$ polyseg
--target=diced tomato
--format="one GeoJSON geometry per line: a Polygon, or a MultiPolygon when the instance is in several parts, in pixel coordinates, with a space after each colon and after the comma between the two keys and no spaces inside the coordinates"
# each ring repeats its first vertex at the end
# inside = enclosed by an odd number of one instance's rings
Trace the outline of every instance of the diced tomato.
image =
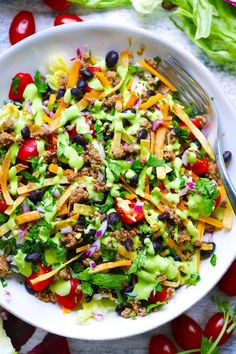
{"type": "Polygon", "coordinates": [[[209,163],[207,158],[205,157],[202,159],[201,159],[197,156],[196,162],[192,165],[188,164],[187,167],[187,169],[189,169],[193,171],[196,175],[200,175],[206,173],[208,171],[209,167],[209,163]]]}
{"type": "Polygon", "coordinates": [[[149,301],[153,304],[157,303],[158,302],[162,302],[166,301],[167,297],[167,291],[166,287],[163,287],[161,292],[155,291],[157,292],[152,291],[152,293],[151,293],[149,301]]]}
{"type": "Polygon", "coordinates": [[[51,145],[46,145],[45,148],[46,151],[50,151],[53,155],[56,151],[57,147],[57,136],[54,134],[50,134],[47,136],[48,144],[49,144],[51,145]]]}
{"type": "Polygon", "coordinates": [[[134,200],[130,200],[126,198],[115,198],[115,206],[116,210],[120,217],[121,221],[127,224],[132,224],[139,221],[144,219],[144,217],[142,205],[139,204],[141,203],[134,200]],[[121,204],[122,201],[127,205],[123,206],[121,204]]]}
{"type": "Polygon", "coordinates": [[[37,264],[37,267],[40,269],[36,272],[34,272],[28,277],[26,277],[26,281],[31,287],[34,291],[38,292],[46,288],[52,282],[54,278],[53,276],[45,280],[39,282],[33,285],[31,281],[39,276],[49,272],[53,269],[51,267],[40,265],[42,264],[37,264]]]}
{"type": "Polygon", "coordinates": [[[37,157],[39,154],[37,147],[37,144],[35,139],[31,138],[27,139],[26,139],[23,144],[20,148],[17,156],[20,160],[24,161],[28,161],[30,157],[37,157]]]}
{"type": "Polygon", "coordinates": [[[0,199],[0,213],[4,213],[7,208],[8,208],[8,206],[5,200],[4,199],[0,199]]]}
{"type": "Polygon", "coordinates": [[[69,139],[71,140],[73,136],[78,134],[76,128],[71,129],[73,130],[68,131],[69,139]]]}
{"type": "Polygon", "coordinates": [[[159,186],[158,184],[158,188],[163,191],[164,190],[167,188],[165,186],[162,182],[159,186]]]}
{"type": "Polygon", "coordinates": [[[92,72],[102,72],[102,69],[100,67],[88,66],[87,69],[88,69],[92,72]]]}
{"type": "MultiPolygon", "coordinates": [[[[187,139],[189,140],[193,140],[195,138],[188,126],[186,125],[181,121],[179,124],[179,126],[181,129],[185,129],[188,130],[188,134],[189,134],[187,139]]],[[[191,120],[194,125],[199,129],[201,128],[201,124],[199,120],[195,118],[196,119],[193,119],[191,120]]]]}
{"type": "Polygon", "coordinates": [[[45,4],[51,8],[52,9],[56,11],[63,11],[67,10],[70,6],[72,4],[66,0],[43,0],[45,4]]]}
{"type": "Polygon", "coordinates": [[[85,87],[85,91],[87,92],[91,92],[92,91],[92,87],[91,89],[87,84],[85,87]]]}
{"type": "Polygon", "coordinates": [[[23,94],[25,89],[27,85],[32,83],[34,82],[32,76],[28,73],[20,72],[16,74],[12,80],[12,81],[8,95],[9,99],[13,100],[22,101],[23,99],[23,94]]]}
{"type": "Polygon", "coordinates": [[[64,14],[60,14],[55,18],[54,22],[54,26],[64,25],[67,24],[79,22],[83,22],[83,20],[78,16],[74,14],[69,14],[62,13],[64,14]]]}
{"type": "Polygon", "coordinates": [[[70,283],[71,287],[70,291],[68,295],[62,296],[56,294],[56,297],[58,302],[63,308],[70,309],[74,309],[79,303],[82,297],[82,292],[78,292],[77,288],[80,283],[79,279],[73,278],[71,280],[70,278],[70,283]]]}
{"type": "Polygon", "coordinates": [[[218,191],[218,196],[215,200],[215,208],[217,208],[217,207],[220,203],[221,199],[221,195],[218,191]]]}

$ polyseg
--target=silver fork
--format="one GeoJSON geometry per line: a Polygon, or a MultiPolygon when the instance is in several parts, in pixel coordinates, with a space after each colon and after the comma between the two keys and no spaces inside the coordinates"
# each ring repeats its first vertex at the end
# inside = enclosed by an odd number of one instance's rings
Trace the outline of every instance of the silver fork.
{"type": "Polygon", "coordinates": [[[226,190],[230,202],[235,214],[236,214],[236,190],[229,176],[223,157],[219,119],[217,111],[213,101],[188,70],[178,60],[169,55],[166,59],[162,60],[157,70],[172,83],[180,93],[182,97],[181,97],[187,104],[191,106],[195,114],[207,114],[210,118],[204,129],[204,133],[214,150],[219,173],[226,190]]]}

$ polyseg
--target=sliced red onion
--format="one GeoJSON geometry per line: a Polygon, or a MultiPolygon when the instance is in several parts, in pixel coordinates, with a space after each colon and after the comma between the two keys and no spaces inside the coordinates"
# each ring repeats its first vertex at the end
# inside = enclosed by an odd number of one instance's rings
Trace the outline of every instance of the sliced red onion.
{"type": "Polygon", "coordinates": [[[139,202],[137,202],[134,207],[134,211],[137,212],[142,212],[143,210],[143,203],[139,202]]]}
{"type": "Polygon", "coordinates": [[[189,165],[188,164],[187,151],[188,150],[185,150],[182,156],[182,161],[185,166],[189,165]]]}
{"type": "Polygon", "coordinates": [[[194,188],[195,184],[195,182],[191,181],[193,182],[186,182],[187,187],[191,190],[192,190],[196,189],[194,188]]]}
{"type": "Polygon", "coordinates": [[[100,249],[101,246],[100,241],[101,240],[96,240],[85,253],[85,254],[87,257],[91,257],[96,251],[100,249]]]}
{"type": "Polygon", "coordinates": [[[19,231],[19,235],[16,241],[17,245],[23,244],[22,243],[27,232],[27,229],[20,229],[19,231]]]}
{"type": "Polygon", "coordinates": [[[59,198],[61,195],[61,194],[57,188],[55,188],[54,192],[53,190],[53,195],[55,198],[59,198]]]}
{"type": "Polygon", "coordinates": [[[132,82],[131,87],[130,86],[131,91],[134,91],[136,87],[139,80],[139,76],[135,75],[132,82]]]}
{"type": "Polygon", "coordinates": [[[98,238],[101,238],[105,232],[107,228],[107,220],[104,220],[101,225],[99,229],[96,234],[97,239],[98,238]]]}
{"type": "Polygon", "coordinates": [[[184,188],[178,191],[180,192],[178,193],[180,197],[186,195],[188,191],[188,187],[186,187],[184,188]]]}
{"type": "Polygon", "coordinates": [[[127,159],[127,162],[132,163],[134,160],[134,158],[130,157],[127,159]]]}
{"type": "Polygon", "coordinates": [[[152,131],[156,131],[159,127],[163,125],[163,121],[161,120],[155,120],[152,124],[152,131]]]}
{"type": "Polygon", "coordinates": [[[28,213],[30,211],[30,207],[24,199],[22,206],[23,205],[22,209],[23,213],[28,213]]]}
{"type": "Polygon", "coordinates": [[[25,106],[24,106],[27,111],[31,114],[33,114],[31,106],[31,102],[32,101],[28,100],[25,102],[25,106]]]}
{"type": "Polygon", "coordinates": [[[98,179],[100,180],[104,180],[104,175],[100,172],[102,171],[98,171],[98,179]]]}
{"type": "Polygon", "coordinates": [[[4,296],[6,300],[6,301],[10,301],[11,299],[11,294],[8,290],[4,290],[4,296]]]}
{"type": "Polygon", "coordinates": [[[103,321],[104,317],[105,316],[101,313],[93,313],[93,316],[95,320],[99,322],[103,321]]]}
{"type": "Polygon", "coordinates": [[[73,228],[70,226],[63,228],[60,230],[62,234],[67,234],[73,231],[73,228]]]}
{"type": "Polygon", "coordinates": [[[104,148],[102,144],[98,144],[97,147],[97,149],[99,153],[102,160],[106,160],[106,158],[104,148]]]}
{"type": "Polygon", "coordinates": [[[156,105],[154,108],[155,108],[155,110],[161,111],[159,107],[159,106],[156,105]]]}
{"type": "Polygon", "coordinates": [[[49,134],[49,125],[48,124],[44,124],[43,126],[44,130],[44,134],[47,135],[49,134]]]}
{"type": "Polygon", "coordinates": [[[69,60],[72,61],[72,62],[76,60],[76,57],[74,57],[69,60]]]}
{"type": "Polygon", "coordinates": [[[89,264],[92,269],[95,269],[97,265],[96,264],[92,259],[90,262],[89,260],[89,264]]]}
{"type": "Polygon", "coordinates": [[[141,100],[139,98],[135,101],[134,105],[135,109],[136,107],[137,109],[140,104],[141,100]]]}
{"type": "Polygon", "coordinates": [[[4,310],[3,309],[0,313],[0,317],[3,318],[1,319],[5,321],[8,320],[8,312],[4,310]]]}
{"type": "Polygon", "coordinates": [[[8,255],[6,258],[6,261],[9,263],[11,263],[13,259],[13,256],[12,255],[8,255]]]}
{"type": "Polygon", "coordinates": [[[213,240],[213,233],[205,233],[203,236],[203,241],[206,242],[212,242],[213,240]]]}
{"type": "Polygon", "coordinates": [[[79,49],[78,47],[76,52],[78,56],[81,56],[81,52],[80,47],[79,49]]]}
{"type": "Polygon", "coordinates": [[[43,110],[47,115],[48,117],[52,118],[54,116],[53,112],[49,111],[47,107],[43,105],[42,106],[43,110]]]}

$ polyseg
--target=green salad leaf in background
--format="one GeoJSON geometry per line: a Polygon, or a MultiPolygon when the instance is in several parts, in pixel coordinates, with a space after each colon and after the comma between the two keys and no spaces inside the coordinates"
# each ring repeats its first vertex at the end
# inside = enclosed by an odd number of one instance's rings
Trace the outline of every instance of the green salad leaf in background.
{"type": "Polygon", "coordinates": [[[119,7],[127,7],[132,5],[139,14],[149,14],[159,5],[164,2],[173,5],[177,6],[176,10],[171,13],[171,19],[177,27],[186,33],[194,43],[198,46],[213,60],[220,64],[224,65],[231,70],[236,72],[236,10],[235,1],[221,0],[148,0],[70,0],[71,2],[76,3],[84,7],[98,9],[109,9],[119,7]]]}

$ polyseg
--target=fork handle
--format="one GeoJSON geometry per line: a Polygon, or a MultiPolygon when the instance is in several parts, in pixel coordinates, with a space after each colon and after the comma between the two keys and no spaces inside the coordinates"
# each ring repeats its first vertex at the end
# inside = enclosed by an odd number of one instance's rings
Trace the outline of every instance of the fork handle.
{"type": "Polygon", "coordinates": [[[216,157],[216,161],[219,173],[227,193],[229,199],[233,210],[236,215],[236,190],[229,176],[223,157],[222,142],[221,144],[220,134],[218,134],[218,137],[216,145],[215,153],[216,157]]]}

